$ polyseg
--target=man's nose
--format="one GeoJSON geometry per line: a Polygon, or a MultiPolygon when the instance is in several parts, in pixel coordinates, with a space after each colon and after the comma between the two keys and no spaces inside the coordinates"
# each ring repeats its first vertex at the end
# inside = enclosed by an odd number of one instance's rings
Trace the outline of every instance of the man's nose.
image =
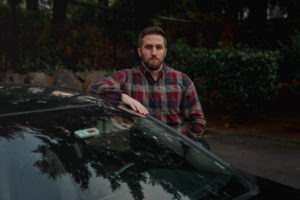
{"type": "Polygon", "coordinates": [[[153,55],[157,55],[157,50],[154,46],[154,48],[152,48],[151,54],[153,55]]]}

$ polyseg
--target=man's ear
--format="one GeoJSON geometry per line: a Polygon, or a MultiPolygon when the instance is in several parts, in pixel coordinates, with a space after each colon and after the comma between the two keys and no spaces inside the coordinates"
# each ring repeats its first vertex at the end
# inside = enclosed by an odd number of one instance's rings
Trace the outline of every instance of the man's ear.
{"type": "Polygon", "coordinates": [[[137,52],[139,56],[140,58],[141,56],[141,49],[139,48],[137,48],[137,52]]]}

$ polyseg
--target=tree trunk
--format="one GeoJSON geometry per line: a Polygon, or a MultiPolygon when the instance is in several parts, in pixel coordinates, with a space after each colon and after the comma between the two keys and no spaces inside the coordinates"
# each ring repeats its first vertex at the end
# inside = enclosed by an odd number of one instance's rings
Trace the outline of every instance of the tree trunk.
{"type": "Polygon", "coordinates": [[[53,0],[53,17],[52,19],[53,35],[54,42],[58,42],[62,34],[66,18],[67,8],[67,7],[69,0],[53,0]]]}
{"type": "Polygon", "coordinates": [[[30,11],[38,11],[38,0],[26,0],[26,9],[30,11]]]}

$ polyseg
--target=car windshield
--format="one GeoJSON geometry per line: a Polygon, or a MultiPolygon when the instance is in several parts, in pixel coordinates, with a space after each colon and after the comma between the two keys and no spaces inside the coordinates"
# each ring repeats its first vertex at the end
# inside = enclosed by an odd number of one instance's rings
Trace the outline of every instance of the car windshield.
{"type": "Polygon", "coordinates": [[[109,109],[96,105],[88,107],[69,107],[65,110],[58,110],[30,113],[18,116],[7,116],[1,118],[0,134],[0,199],[8,200],[31,199],[55,199],[70,200],[83,199],[87,200],[114,199],[228,199],[239,196],[248,191],[219,160],[213,157],[194,143],[150,117],[143,117],[130,114],[117,109],[109,109]]]}

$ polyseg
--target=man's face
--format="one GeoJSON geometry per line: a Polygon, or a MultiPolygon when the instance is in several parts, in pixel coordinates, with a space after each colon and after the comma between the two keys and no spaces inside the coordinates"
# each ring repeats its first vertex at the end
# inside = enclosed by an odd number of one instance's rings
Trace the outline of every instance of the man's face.
{"type": "Polygon", "coordinates": [[[167,48],[166,50],[164,39],[161,35],[153,34],[149,34],[151,35],[146,35],[142,40],[142,44],[140,48],[138,48],[138,53],[141,58],[143,63],[148,69],[152,71],[160,69],[163,63],[166,56],[167,48]]]}

